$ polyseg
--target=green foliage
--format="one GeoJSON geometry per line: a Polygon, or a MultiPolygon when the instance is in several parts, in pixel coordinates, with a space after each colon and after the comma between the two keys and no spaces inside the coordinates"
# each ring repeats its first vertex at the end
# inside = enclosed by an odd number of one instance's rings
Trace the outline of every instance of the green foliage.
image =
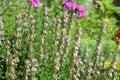
{"type": "Polygon", "coordinates": [[[120,13],[119,10],[120,12],[120,8],[113,5],[113,1],[115,0],[103,0],[99,1],[96,1],[97,3],[100,7],[101,16],[102,15],[104,15],[104,17],[108,17],[113,16],[113,13],[120,13]]]}

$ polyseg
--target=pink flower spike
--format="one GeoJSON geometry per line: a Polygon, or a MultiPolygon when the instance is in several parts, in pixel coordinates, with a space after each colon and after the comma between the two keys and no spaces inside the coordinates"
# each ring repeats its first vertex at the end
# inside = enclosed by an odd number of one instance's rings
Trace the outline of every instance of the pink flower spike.
{"type": "Polygon", "coordinates": [[[31,4],[36,8],[38,7],[40,2],[38,1],[40,0],[30,0],[31,4]]]}

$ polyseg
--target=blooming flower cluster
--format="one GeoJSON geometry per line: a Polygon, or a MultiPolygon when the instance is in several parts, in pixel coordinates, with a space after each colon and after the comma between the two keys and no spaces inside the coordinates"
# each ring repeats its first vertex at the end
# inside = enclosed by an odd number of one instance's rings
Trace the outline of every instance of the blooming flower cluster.
{"type": "Polygon", "coordinates": [[[34,7],[37,8],[38,7],[40,2],[38,1],[40,0],[29,0],[34,7]]]}
{"type": "Polygon", "coordinates": [[[72,0],[64,0],[65,4],[64,5],[64,9],[67,10],[74,10],[75,14],[75,17],[78,18],[84,16],[85,16],[85,8],[84,7],[80,5],[75,2],[73,4],[72,0]]]}
{"type": "Polygon", "coordinates": [[[116,39],[116,43],[117,45],[120,44],[120,28],[118,28],[118,31],[115,35],[116,39]]]}

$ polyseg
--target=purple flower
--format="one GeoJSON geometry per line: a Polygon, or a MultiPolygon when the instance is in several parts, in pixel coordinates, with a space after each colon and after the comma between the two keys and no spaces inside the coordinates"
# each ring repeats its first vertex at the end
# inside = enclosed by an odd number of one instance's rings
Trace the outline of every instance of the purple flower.
{"type": "Polygon", "coordinates": [[[72,0],[62,0],[65,2],[64,5],[64,10],[73,10],[75,14],[75,17],[78,18],[80,17],[85,16],[85,8],[84,7],[80,5],[75,2],[73,4],[72,0]]]}
{"type": "Polygon", "coordinates": [[[72,2],[72,0],[62,0],[62,2],[66,3],[67,2],[72,2]]]}
{"type": "Polygon", "coordinates": [[[85,16],[85,8],[84,7],[79,5],[79,14],[78,12],[79,16],[80,17],[85,16]]]}
{"type": "Polygon", "coordinates": [[[31,4],[36,8],[38,7],[40,2],[38,1],[40,0],[30,0],[31,4]]]}
{"type": "Polygon", "coordinates": [[[65,11],[66,10],[70,10],[72,7],[72,2],[66,2],[64,6],[65,11]]]}
{"type": "Polygon", "coordinates": [[[72,0],[64,0],[67,2],[72,2],[72,0]]]}
{"type": "Polygon", "coordinates": [[[76,2],[74,3],[73,4],[73,9],[76,10],[80,7],[79,6],[76,2]]]}
{"type": "Polygon", "coordinates": [[[84,16],[85,16],[85,8],[83,6],[79,5],[76,3],[74,3],[73,6],[73,8],[75,12],[75,17],[78,18],[84,16]]]}

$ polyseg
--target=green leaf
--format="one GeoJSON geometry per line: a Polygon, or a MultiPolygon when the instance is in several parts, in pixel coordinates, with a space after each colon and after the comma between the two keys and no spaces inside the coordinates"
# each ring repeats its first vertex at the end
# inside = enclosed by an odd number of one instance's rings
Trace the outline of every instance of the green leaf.
{"type": "Polygon", "coordinates": [[[100,9],[104,14],[105,12],[105,8],[102,2],[100,1],[96,1],[96,3],[100,5],[100,9]]]}

